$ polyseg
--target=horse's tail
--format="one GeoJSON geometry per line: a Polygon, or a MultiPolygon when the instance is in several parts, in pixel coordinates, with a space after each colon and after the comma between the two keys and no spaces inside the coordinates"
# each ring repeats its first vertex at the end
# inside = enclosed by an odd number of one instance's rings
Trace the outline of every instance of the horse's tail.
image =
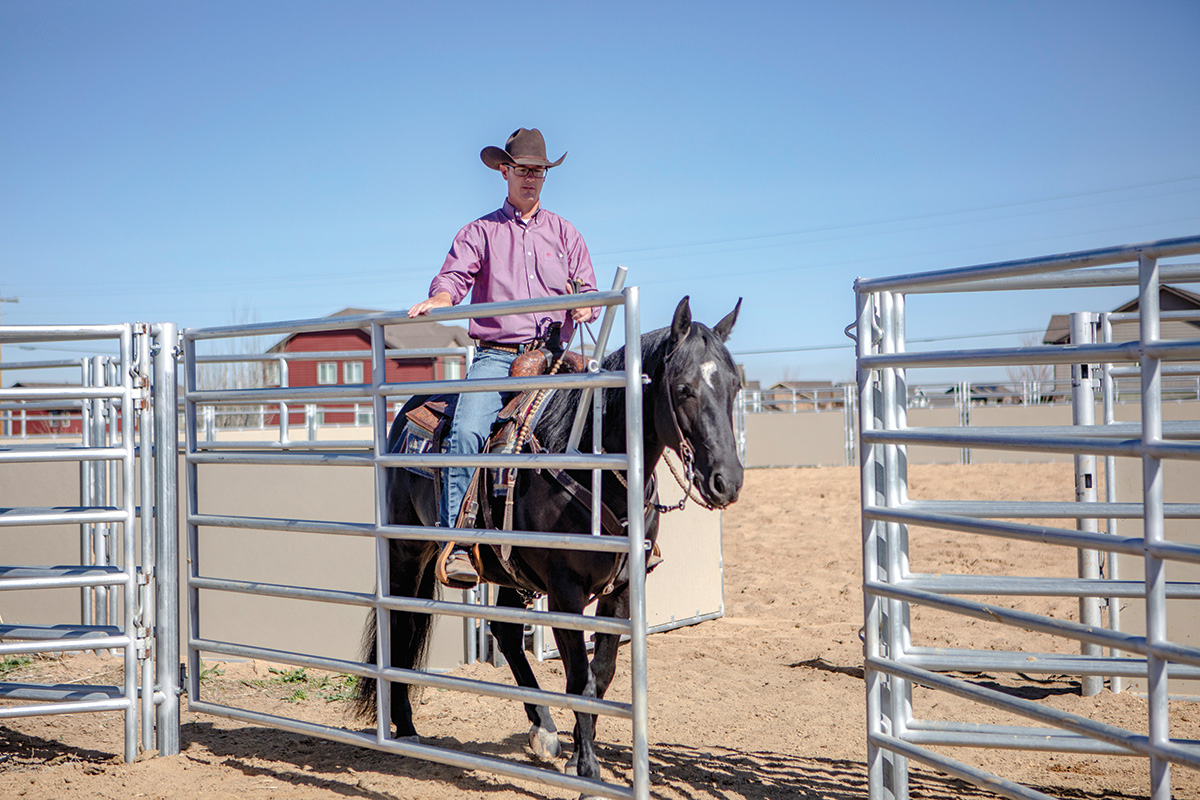
{"type": "MultiPolygon", "coordinates": [[[[432,616],[427,613],[416,613],[401,611],[390,611],[392,667],[404,669],[416,669],[424,664],[432,628],[432,616]]],[[[357,681],[350,707],[356,716],[373,722],[377,720],[377,681],[373,678],[361,677],[357,681]]],[[[416,587],[393,587],[392,594],[432,599],[435,589],[433,563],[423,561],[416,587]]],[[[376,612],[372,611],[367,618],[362,637],[362,662],[377,664],[378,629],[376,612]]],[[[413,691],[413,687],[407,684],[393,684],[393,693],[413,691]]],[[[393,696],[393,704],[405,698],[393,696]]]]}
{"type": "MultiPolygon", "coordinates": [[[[377,684],[374,678],[359,677],[356,682],[354,692],[350,701],[352,713],[359,718],[367,719],[374,723],[377,719],[377,706],[376,702],[377,684]]],[[[361,641],[361,661],[372,664],[376,663],[378,630],[376,615],[373,611],[368,614],[361,641]]]]}
{"type": "MultiPolygon", "coordinates": [[[[389,546],[390,595],[433,600],[436,587],[432,555],[437,551],[434,543],[392,541],[389,546]]],[[[431,614],[400,611],[389,611],[391,667],[415,670],[424,664],[432,623],[431,614]]],[[[387,473],[388,521],[394,524],[423,525],[414,502],[414,493],[420,488],[426,499],[433,496],[432,482],[419,480],[403,469],[388,469],[387,473]]],[[[377,717],[377,681],[373,678],[359,677],[350,705],[356,716],[374,721],[377,717]]],[[[377,664],[378,637],[377,614],[373,609],[368,615],[362,638],[362,662],[377,664]]],[[[408,703],[411,686],[407,684],[393,684],[391,714],[394,724],[406,716],[405,724],[411,725],[411,714],[403,709],[412,707],[408,703]]],[[[404,426],[406,410],[427,398],[413,397],[393,421],[388,440],[388,452],[393,452],[404,426]]],[[[398,731],[399,735],[406,735],[408,731],[398,731]]]]}

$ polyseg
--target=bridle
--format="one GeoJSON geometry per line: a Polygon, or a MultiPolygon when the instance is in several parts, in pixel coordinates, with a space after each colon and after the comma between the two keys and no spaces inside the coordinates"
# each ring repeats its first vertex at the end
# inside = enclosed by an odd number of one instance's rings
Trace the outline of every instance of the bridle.
{"type": "MultiPolygon", "coordinates": [[[[667,372],[672,358],[678,350],[683,340],[663,358],[663,378],[666,384],[667,405],[678,444],[677,448],[664,448],[663,457],[672,475],[685,494],[677,504],[667,505],[646,500],[646,507],[653,508],[661,514],[684,509],[689,498],[707,510],[715,510],[715,506],[708,503],[701,497],[694,493],[694,469],[695,449],[682,431],[676,410],[675,396],[673,390],[673,382],[667,379],[667,372]],[[668,449],[675,449],[682,463],[686,477],[681,477],[674,463],[666,454],[668,449]]],[[[627,488],[627,484],[621,474],[613,470],[619,481],[627,488]]]]}

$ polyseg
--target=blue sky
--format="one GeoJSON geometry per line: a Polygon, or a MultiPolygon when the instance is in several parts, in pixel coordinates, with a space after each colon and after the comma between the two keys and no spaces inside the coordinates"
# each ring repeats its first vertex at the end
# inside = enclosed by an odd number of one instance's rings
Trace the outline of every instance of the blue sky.
{"type": "MultiPolygon", "coordinates": [[[[0,8],[0,292],[0,320],[12,324],[174,321],[185,327],[322,316],[347,306],[397,310],[422,298],[458,227],[500,205],[505,187],[477,156],[519,126],[540,127],[553,157],[570,152],[544,185],[543,204],[574,222],[588,241],[602,286],[622,263],[643,293],[643,328],[663,326],[680,296],[690,293],[695,317],[714,324],[743,295],[743,314],[730,344],[752,379],[849,379],[854,361],[841,330],[854,319],[853,279],[1200,234],[1200,2],[865,2],[520,4],[361,2],[71,2],[7,0],[0,8]]],[[[908,328],[911,339],[1006,333],[969,341],[991,347],[1019,343],[1019,331],[1042,330],[1052,312],[1110,309],[1132,296],[1128,290],[914,300],[908,328]]],[[[7,361],[52,357],[9,345],[7,361]]]]}

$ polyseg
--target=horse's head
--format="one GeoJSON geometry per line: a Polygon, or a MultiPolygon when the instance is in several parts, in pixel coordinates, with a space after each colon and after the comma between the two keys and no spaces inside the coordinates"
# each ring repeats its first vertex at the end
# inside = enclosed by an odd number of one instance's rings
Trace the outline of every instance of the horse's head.
{"type": "Polygon", "coordinates": [[[738,458],[732,419],[735,398],[740,388],[739,374],[725,344],[736,321],[741,302],[713,328],[692,321],[688,296],[678,304],[666,341],[666,354],[661,368],[659,395],[665,402],[655,403],[654,422],[662,442],[676,450],[686,461],[691,460],[694,471],[693,481],[706,503],[718,508],[728,506],[736,500],[743,481],[743,468],[738,458]]]}

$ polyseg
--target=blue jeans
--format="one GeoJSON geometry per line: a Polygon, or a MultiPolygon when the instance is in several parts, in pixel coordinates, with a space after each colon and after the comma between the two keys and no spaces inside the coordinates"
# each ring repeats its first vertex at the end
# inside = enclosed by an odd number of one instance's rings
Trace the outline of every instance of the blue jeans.
{"type": "MultiPolygon", "coordinates": [[[[475,454],[480,452],[503,405],[513,395],[509,393],[489,392],[466,392],[456,396],[454,415],[447,441],[447,452],[455,454],[475,454]]],[[[457,517],[474,469],[470,467],[450,467],[443,470],[444,484],[439,512],[440,526],[452,527],[457,517]]],[[[482,348],[477,350],[475,358],[468,372],[467,379],[489,379],[507,377],[512,363],[517,358],[516,354],[482,348]]]]}

